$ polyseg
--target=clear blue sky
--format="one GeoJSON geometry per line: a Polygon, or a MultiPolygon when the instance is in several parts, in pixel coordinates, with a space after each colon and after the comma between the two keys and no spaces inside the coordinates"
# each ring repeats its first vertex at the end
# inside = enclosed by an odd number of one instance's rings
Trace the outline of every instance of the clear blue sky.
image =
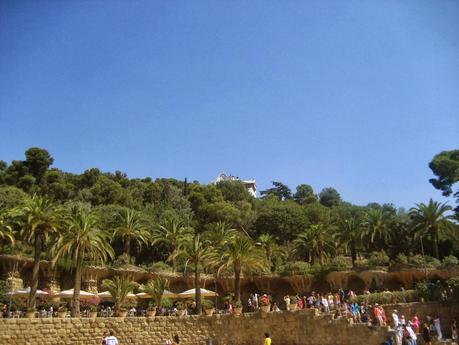
{"type": "Polygon", "coordinates": [[[259,189],[267,188],[272,180],[282,181],[294,189],[297,184],[310,183],[317,192],[328,186],[334,186],[347,201],[363,205],[371,201],[390,202],[406,207],[441,196],[428,182],[431,172],[427,165],[435,153],[459,147],[459,0],[368,1],[33,1],[1,0],[0,8],[0,160],[23,159],[23,152],[30,146],[46,147],[54,157],[56,166],[66,171],[81,172],[90,167],[98,167],[104,171],[122,170],[132,177],[170,177],[208,182],[222,171],[257,180],[259,189]]]}

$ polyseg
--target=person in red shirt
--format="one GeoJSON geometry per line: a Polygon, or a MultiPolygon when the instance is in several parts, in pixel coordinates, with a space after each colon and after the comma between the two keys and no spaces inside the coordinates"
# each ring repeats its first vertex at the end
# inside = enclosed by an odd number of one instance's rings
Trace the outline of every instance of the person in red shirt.
{"type": "Polygon", "coordinates": [[[298,303],[297,301],[298,309],[304,309],[304,304],[302,298],[300,298],[297,294],[296,298],[297,296],[298,303]]]}
{"type": "Polygon", "coordinates": [[[382,326],[383,324],[382,312],[378,304],[376,302],[374,309],[374,315],[379,326],[382,326]]]}

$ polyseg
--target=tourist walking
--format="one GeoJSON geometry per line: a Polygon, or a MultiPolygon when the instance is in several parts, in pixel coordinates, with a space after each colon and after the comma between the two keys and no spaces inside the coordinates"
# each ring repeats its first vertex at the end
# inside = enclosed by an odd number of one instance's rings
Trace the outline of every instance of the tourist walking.
{"type": "Polygon", "coordinates": [[[247,301],[248,309],[249,312],[253,312],[252,296],[252,294],[251,294],[247,301]]]}
{"type": "Polygon", "coordinates": [[[252,304],[254,309],[257,310],[259,309],[258,296],[260,296],[256,293],[253,293],[252,298],[252,304]]]}
{"type": "Polygon", "coordinates": [[[438,315],[437,315],[433,322],[434,322],[434,326],[437,334],[438,339],[441,340],[443,338],[441,328],[440,319],[438,315]]]}
{"type": "Polygon", "coordinates": [[[454,318],[451,322],[451,338],[453,341],[457,341],[458,337],[457,330],[457,326],[456,321],[454,318]]]}
{"type": "Polygon", "coordinates": [[[289,311],[290,309],[290,297],[291,296],[287,295],[282,299],[284,299],[286,307],[286,310],[289,311]]]}
{"type": "Polygon", "coordinates": [[[399,324],[403,326],[407,324],[406,323],[405,316],[403,315],[402,314],[399,320],[399,324]]]}
{"type": "Polygon", "coordinates": [[[426,345],[431,345],[431,338],[430,327],[428,323],[426,322],[424,322],[422,329],[422,337],[426,345]]]}
{"type": "Polygon", "coordinates": [[[415,331],[413,329],[412,324],[410,321],[406,327],[409,334],[411,338],[411,345],[417,345],[417,337],[415,331]]]}
{"type": "Polygon", "coordinates": [[[330,310],[329,307],[328,299],[324,296],[322,298],[322,302],[323,310],[325,313],[329,313],[330,310]]]}
{"type": "Polygon", "coordinates": [[[412,322],[415,333],[419,333],[420,326],[420,322],[418,317],[416,313],[415,312],[412,318],[412,322]]]}
{"type": "Polygon", "coordinates": [[[398,311],[395,309],[394,308],[392,315],[393,326],[395,330],[399,325],[399,322],[398,311]]]}
{"type": "Polygon", "coordinates": [[[402,345],[403,339],[403,327],[400,325],[398,325],[395,329],[395,341],[396,345],[402,345]]]}
{"type": "Polygon", "coordinates": [[[303,309],[304,307],[303,300],[299,297],[298,293],[296,296],[297,300],[297,305],[298,309],[303,309]]]}
{"type": "Polygon", "coordinates": [[[383,326],[383,321],[382,312],[380,308],[378,303],[376,303],[374,309],[374,315],[377,322],[378,326],[383,326]]]}
{"type": "Polygon", "coordinates": [[[111,329],[109,332],[109,336],[107,336],[104,340],[104,345],[119,345],[118,339],[115,336],[113,331],[111,329]]]}
{"type": "Polygon", "coordinates": [[[263,345],[271,345],[272,341],[270,337],[270,334],[269,333],[265,333],[265,337],[263,345]]]}

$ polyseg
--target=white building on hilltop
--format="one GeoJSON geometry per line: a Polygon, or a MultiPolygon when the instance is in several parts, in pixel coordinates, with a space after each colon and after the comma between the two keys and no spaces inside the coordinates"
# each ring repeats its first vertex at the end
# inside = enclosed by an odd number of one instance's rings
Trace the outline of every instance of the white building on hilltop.
{"type": "Polygon", "coordinates": [[[252,179],[253,180],[242,180],[238,177],[232,175],[228,175],[224,173],[220,173],[217,177],[212,183],[216,184],[217,183],[223,181],[238,181],[242,182],[245,186],[247,190],[252,196],[256,198],[256,180],[252,179]]]}

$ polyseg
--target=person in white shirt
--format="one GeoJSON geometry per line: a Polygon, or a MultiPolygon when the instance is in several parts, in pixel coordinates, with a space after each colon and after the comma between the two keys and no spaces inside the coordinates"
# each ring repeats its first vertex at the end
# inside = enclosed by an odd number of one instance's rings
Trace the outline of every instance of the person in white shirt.
{"type": "Polygon", "coordinates": [[[438,314],[434,320],[434,324],[437,334],[438,339],[441,340],[443,338],[442,335],[440,320],[438,314]]]}
{"type": "Polygon", "coordinates": [[[290,307],[289,309],[290,302],[290,298],[287,294],[285,297],[284,295],[284,299],[286,306],[286,310],[289,311],[290,307]]]}
{"type": "Polygon", "coordinates": [[[105,345],[119,345],[118,339],[114,336],[114,332],[112,331],[110,331],[109,334],[109,336],[105,338],[105,345]]]}
{"type": "Polygon", "coordinates": [[[395,330],[399,325],[399,318],[397,313],[399,312],[395,309],[394,308],[392,315],[393,325],[395,330]]]}
{"type": "Polygon", "coordinates": [[[252,299],[252,304],[255,310],[258,310],[259,307],[258,298],[259,295],[256,293],[254,293],[252,299]]]}
{"type": "Polygon", "coordinates": [[[330,311],[328,302],[327,298],[324,297],[326,296],[323,296],[321,302],[323,307],[323,311],[326,313],[330,313],[328,312],[330,311]]]}
{"type": "Polygon", "coordinates": [[[417,337],[413,329],[412,328],[411,322],[410,321],[406,327],[406,331],[407,330],[409,335],[411,339],[410,344],[413,345],[417,345],[417,337]]]}

